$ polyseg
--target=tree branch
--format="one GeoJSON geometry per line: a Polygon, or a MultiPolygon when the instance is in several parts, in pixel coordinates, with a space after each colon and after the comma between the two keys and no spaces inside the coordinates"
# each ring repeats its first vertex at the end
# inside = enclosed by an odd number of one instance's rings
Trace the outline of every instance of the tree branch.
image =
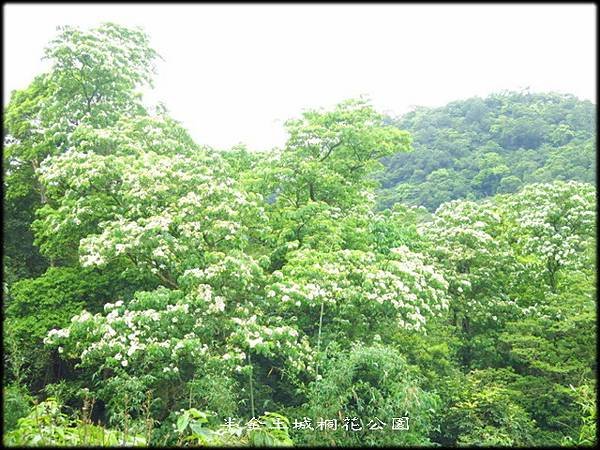
{"type": "Polygon", "coordinates": [[[342,141],[339,141],[339,142],[335,144],[328,149],[326,153],[323,157],[319,159],[319,162],[322,162],[329,157],[335,148],[339,147],[342,143],[342,141]]]}

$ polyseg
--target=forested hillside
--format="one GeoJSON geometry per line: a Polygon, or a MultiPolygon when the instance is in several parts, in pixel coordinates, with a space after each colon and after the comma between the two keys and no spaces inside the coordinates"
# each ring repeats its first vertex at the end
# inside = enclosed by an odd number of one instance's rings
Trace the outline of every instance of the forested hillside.
{"type": "Polygon", "coordinates": [[[399,153],[384,159],[385,169],[378,177],[382,184],[380,207],[388,207],[396,202],[423,206],[432,211],[445,202],[457,199],[478,199],[499,193],[512,193],[530,183],[566,180],[595,183],[596,107],[590,101],[582,101],[571,95],[529,93],[525,91],[497,93],[483,99],[477,97],[462,101],[455,101],[441,108],[418,108],[392,121],[401,129],[409,131],[413,140],[414,152],[399,153]]]}
{"type": "Polygon", "coordinates": [[[164,108],[144,108],[139,91],[152,81],[156,56],[145,33],[106,23],[88,31],[65,26],[46,49],[53,67],[23,90],[14,92],[4,112],[3,440],[6,445],[98,446],[121,445],[499,446],[594,445],[596,438],[596,190],[593,170],[595,106],[564,95],[505,94],[455,103],[438,110],[418,110],[393,123],[364,100],[347,100],[328,110],[310,109],[285,123],[289,137],[283,148],[253,153],[240,146],[223,152],[198,144],[164,108]],[[378,197],[378,176],[383,178],[386,198],[378,197]]]}

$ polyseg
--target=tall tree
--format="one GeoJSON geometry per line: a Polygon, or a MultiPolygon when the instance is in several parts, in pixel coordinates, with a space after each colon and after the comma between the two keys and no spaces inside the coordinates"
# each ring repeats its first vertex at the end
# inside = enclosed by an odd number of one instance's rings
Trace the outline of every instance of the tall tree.
{"type": "Polygon", "coordinates": [[[13,219],[5,224],[5,239],[12,243],[8,248],[8,271],[22,276],[38,274],[43,267],[37,249],[33,248],[29,227],[39,207],[48,203],[46,188],[39,180],[39,171],[42,163],[47,157],[60,154],[71,146],[73,135],[79,126],[98,128],[113,126],[123,115],[133,116],[145,113],[138,90],[142,85],[150,83],[157,54],[149,45],[149,39],[142,31],[129,29],[118,25],[108,23],[87,31],[71,27],[59,27],[60,33],[45,50],[45,56],[52,64],[50,72],[36,77],[30,86],[24,90],[14,92],[5,111],[5,152],[4,156],[6,204],[4,213],[13,219]]]}

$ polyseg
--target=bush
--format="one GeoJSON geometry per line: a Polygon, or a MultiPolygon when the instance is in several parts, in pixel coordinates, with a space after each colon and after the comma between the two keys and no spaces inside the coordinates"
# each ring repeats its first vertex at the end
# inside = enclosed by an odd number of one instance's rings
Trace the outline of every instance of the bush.
{"type": "Polygon", "coordinates": [[[518,446],[534,445],[534,437],[537,433],[535,421],[531,419],[526,410],[515,401],[519,393],[510,389],[498,376],[505,372],[498,372],[491,370],[474,370],[466,377],[466,384],[458,395],[458,400],[449,409],[446,415],[442,432],[453,445],[518,446]]]}
{"type": "Polygon", "coordinates": [[[338,357],[327,364],[322,379],[311,385],[307,412],[312,418],[315,431],[302,433],[298,438],[305,439],[308,444],[346,446],[371,445],[430,445],[428,437],[431,418],[435,413],[439,400],[436,394],[423,391],[420,387],[418,375],[397,350],[389,347],[356,345],[351,351],[338,353],[338,357]],[[337,431],[317,431],[318,419],[338,419],[337,431]],[[409,430],[392,430],[392,418],[409,417],[409,430]],[[352,421],[355,417],[356,430],[360,423],[362,430],[352,431],[352,421]],[[378,419],[384,422],[385,426],[379,424],[378,419]],[[375,429],[380,425],[384,428],[379,430],[375,429]]]}
{"type": "Polygon", "coordinates": [[[59,403],[54,398],[50,398],[35,406],[26,417],[19,419],[17,428],[7,433],[4,438],[4,445],[9,446],[114,446],[118,445],[135,446],[141,446],[147,444],[142,436],[130,435],[120,431],[106,429],[77,419],[71,419],[61,412],[59,403]]]}
{"type": "Polygon", "coordinates": [[[194,408],[179,412],[175,427],[179,437],[178,446],[188,445],[195,446],[224,446],[292,446],[293,442],[290,438],[288,433],[290,425],[288,418],[277,413],[267,412],[252,422],[257,428],[229,425],[209,426],[211,415],[194,408]]]}
{"type": "Polygon", "coordinates": [[[14,384],[3,387],[3,426],[5,431],[10,431],[16,427],[18,419],[24,417],[29,413],[33,400],[26,388],[14,384]]]}

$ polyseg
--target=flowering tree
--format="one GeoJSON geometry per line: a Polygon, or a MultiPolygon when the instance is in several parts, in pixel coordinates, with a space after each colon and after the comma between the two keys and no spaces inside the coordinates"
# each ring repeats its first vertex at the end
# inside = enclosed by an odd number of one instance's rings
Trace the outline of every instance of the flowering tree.
{"type": "MultiPolygon", "coordinates": [[[[585,269],[593,263],[592,247],[595,234],[594,191],[593,186],[576,182],[556,182],[551,184],[536,184],[528,186],[518,193],[500,196],[481,202],[455,201],[444,204],[437,210],[432,220],[419,225],[420,234],[431,243],[433,253],[438,259],[450,284],[451,302],[454,319],[465,335],[466,347],[488,348],[490,356],[497,353],[492,342],[485,345],[479,340],[491,329],[497,330],[499,325],[535,314],[541,313],[540,307],[548,301],[550,294],[557,294],[560,271],[585,269]]],[[[470,362],[474,356],[467,350],[465,360],[470,362]]],[[[572,286],[572,272],[567,278],[572,286]]]]}
{"type": "MultiPolygon", "coordinates": [[[[156,55],[144,33],[108,24],[86,31],[65,27],[46,50],[53,70],[35,79],[28,89],[14,93],[5,114],[10,284],[5,285],[8,353],[6,360],[11,428],[17,442],[36,438],[37,408],[27,417],[29,398],[22,387],[60,399],[51,407],[83,405],[83,421],[73,420],[56,429],[57,438],[93,417],[116,428],[112,436],[143,435],[150,445],[213,444],[287,445],[293,442],[307,444],[528,444],[589,441],[588,393],[593,392],[595,315],[595,191],[593,186],[569,181],[531,185],[511,194],[523,181],[506,176],[511,156],[499,156],[490,143],[467,156],[459,131],[449,130],[451,153],[473,158],[479,166],[471,178],[481,193],[508,192],[478,201],[464,200],[441,204],[436,212],[400,204],[378,212],[375,171],[387,157],[410,150],[411,139],[363,99],[346,101],[329,110],[311,110],[286,123],[290,138],[282,149],[250,153],[241,145],[223,153],[196,144],[184,128],[159,107],[147,112],[140,102],[139,87],[150,82],[156,55]],[[326,429],[309,436],[310,415],[326,429]],[[260,428],[243,427],[236,424],[242,418],[260,428]],[[21,258],[27,244],[32,258],[21,258]]],[[[432,153],[431,168],[418,169],[403,190],[427,192],[414,182],[424,174],[440,205],[451,184],[455,194],[467,193],[468,165],[459,177],[432,153]]],[[[428,141],[439,124],[422,112],[407,116],[424,123],[428,141]]],[[[575,136],[568,127],[552,127],[551,142],[564,142],[575,136]]],[[[467,113],[485,128],[485,104],[479,101],[467,113]]],[[[453,105],[453,117],[463,109],[453,105]]]]}
{"type": "MultiPolygon", "coordinates": [[[[6,229],[9,240],[10,270],[20,270],[35,274],[43,270],[44,264],[32,242],[29,226],[35,217],[35,210],[49,202],[45,184],[39,180],[39,170],[46,157],[60,154],[77,145],[72,140],[73,134],[81,126],[98,129],[112,126],[124,116],[131,117],[145,114],[138,91],[140,87],[150,83],[157,54],[149,45],[149,38],[141,31],[108,23],[86,31],[71,27],[61,27],[59,35],[46,47],[45,56],[52,64],[50,72],[37,76],[28,88],[13,92],[4,115],[5,137],[4,141],[5,189],[7,199],[8,215],[14,218],[6,229]]],[[[52,265],[56,262],[53,256],[49,258],[52,265]]]]}
{"type": "Polygon", "coordinates": [[[419,233],[430,242],[432,252],[440,263],[449,282],[449,289],[454,299],[452,309],[455,322],[467,332],[474,324],[485,327],[491,325],[515,306],[514,299],[509,298],[505,283],[506,278],[519,269],[511,249],[506,241],[502,239],[503,221],[501,213],[495,205],[489,201],[478,203],[470,201],[453,201],[444,204],[437,210],[431,221],[420,224],[419,233]]]}
{"type": "MultiPolygon", "coordinates": [[[[52,203],[42,208],[34,225],[42,252],[58,256],[75,249],[83,266],[129,265],[127,270],[155,276],[162,287],[156,291],[138,292],[133,300],[114,306],[107,302],[105,315],[79,314],[69,329],[54,331],[46,342],[62,349],[64,356],[80,360],[79,367],[92,370],[102,382],[104,399],[127,379],[139,392],[150,389],[168,392],[175,383],[201,378],[213,361],[226,361],[217,372],[239,381],[268,376],[263,369],[276,367],[279,379],[300,388],[318,374],[315,350],[320,350],[322,335],[364,341],[375,326],[383,333],[388,326],[420,330],[428,317],[447,309],[446,282],[424,255],[412,252],[406,246],[386,247],[386,257],[379,253],[378,243],[360,238],[357,223],[368,228],[375,202],[366,189],[368,183],[356,174],[373,164],[377,156],[407,142],[405,134],[377,125],[377,116],[365,103],[345,103],[333,113],[307,114],[307,124],[294,123],[286,156],[302,164],[319,158],[324,172],[316,177],[302,201],[299,196],[309,171],[277,186],[275,203],[264,202],[264,193],[248,191],[228,174],[229,164],[207,149],[198,148],[165,117],[124,118],[112,127],[100,130],[81,125],[74,134],[75,147],[45,162],[40,172],[52,203]],[[346,176],[346,188],[336,191],[332,181],[321,183],[333,174],[346,176]],[[317,156],[314,139],[321,134],[321,144],[332,146],[317,156]],[[289,208],[284,201],[295,188],[299,203],[289,208]],[[329,240],[333,253],[316,249],[329,240]],[[352,188],[354,206],[345,203],[352,188]],[[372,146],[368,159],[359,153],[372,146]],[[286,257],[279,261],[279,249],[284,248],[286,257]],[[268,242],[263,238],[267,233],[277,238],[268,242]],[[354,159],[355,169],[345,167],[354,159]]],[[[284,173],[292,161],[283,162],[275,172],[284,173]]],[[[172,392],[172,401],[182,401],[181,392],[172,392]]],[[[380,229],[386,218],[377,216],[380,229]]]]}
{"type": "Polygon", "coordinates": [[[557,292],[561,270],[566,268],[577,269],[588,267],[591,261],[594,237],[596,233],[595,198],[595,188],[591,185],[573,181],[548,184],[534,184],[527,186],[519,193],[509,198],[505,206],[508,215],[519,232],[514,233],[517,251],[526,262],[529,268],[535,267],[543,276],[551,291],[557,292]]]}

